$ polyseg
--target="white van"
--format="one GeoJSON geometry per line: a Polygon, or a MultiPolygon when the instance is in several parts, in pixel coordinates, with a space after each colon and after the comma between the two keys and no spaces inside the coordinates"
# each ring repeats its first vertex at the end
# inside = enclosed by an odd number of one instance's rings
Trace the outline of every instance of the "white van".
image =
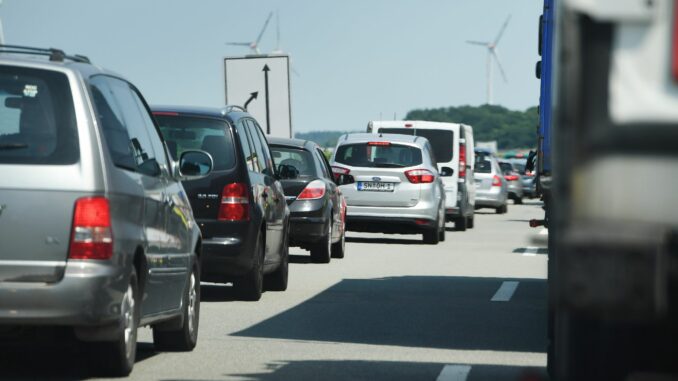
{"type": "Polygon", "coordinates": [[[423,121],[370,121],[367,128],[367,133],[383,133],[413,135],[427,138],[432,146],[440,175],[443,181],[446,195],[446,220],[455,222],[455,230],[463,231],[474,226],[475,190],[473,175],[475,162],[473,131],[471,126],[461,124],[423,121]]]}

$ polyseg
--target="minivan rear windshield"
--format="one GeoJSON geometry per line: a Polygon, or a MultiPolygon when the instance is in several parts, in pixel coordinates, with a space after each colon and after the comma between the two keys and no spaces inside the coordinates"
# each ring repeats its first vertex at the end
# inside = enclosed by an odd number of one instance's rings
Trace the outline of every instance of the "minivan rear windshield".
{"type": "Polygon", "coordinates": [[[2,65],[0,69],[0,164],[68,165],[76,163],[79,159],[79,149],[77,127],[72,96],[67,76],[59,72],[2,65]]]}
{"type": "Polygon", "coordinates": [[[454,134],[453,131],[438,129],[425,129],[403,128],[382,128],[377,131],[380,133],[387,133],[419,136],[424,137],[429,140],[433,150],[435,158],[437,163],[447,163],[451,161],[453,157],[454,134]]]}
{"type": "Polygon", "coordinates": [[[156,113],[155,116],[171,156],[175,161],[185,150],[202,150],[208,152],[213,158],[215,171],[231,169],[235,166],[235,153],[233,141],[230,129],[225,121],[203,117],[194,117],[174,115],[165,115],[156,113]]]}
{"type": "MultiPolygon", "coordinates": [[[[335,162],[357,167],[364,167],[397,168],[415,166],[422,163],[422,154],[420,148],[409,146],[396,144],[380,145],[373,145],[370,143],[358,143],[338,146],[335,156],[335,162]]],[[[377,144],[384,144],[381,141],[377,144]]]]}

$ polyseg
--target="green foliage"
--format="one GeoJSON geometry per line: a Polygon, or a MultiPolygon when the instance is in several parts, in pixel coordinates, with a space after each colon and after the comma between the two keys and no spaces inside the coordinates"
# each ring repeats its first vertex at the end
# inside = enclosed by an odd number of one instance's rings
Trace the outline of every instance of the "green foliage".
{"type": "Polygon", "coordinates": [[[479,107],[469,106],[451,107],[434,109],[412,110],[406,115],[406,120],[421,120],[443,122],[463,123],[473,127],[475,141],[491,141],[496,140],[500,149],[527,148],[536,146],[536,132],[538,121],[538,112],[535,106],[524,111],[513,111],[501,106],[489,105],[484,105],[479,107]]]}

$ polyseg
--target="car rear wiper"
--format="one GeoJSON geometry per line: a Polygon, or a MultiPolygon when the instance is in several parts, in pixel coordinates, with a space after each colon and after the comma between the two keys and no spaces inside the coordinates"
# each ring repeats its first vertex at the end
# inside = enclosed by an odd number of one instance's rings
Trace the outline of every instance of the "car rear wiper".
{"type": "Polygon", "coordinates": [[[374,163],[374,166],[380,168],[403,168],[406,166],[402,165],[393,163],[374,163]]]}
{"type": "Polygon", "coordinates": [[[0,142],[0,150],[6,150],[23,149],[28,148],[28,145],[23,143],[9,143],[1,144],[0,142]]]}

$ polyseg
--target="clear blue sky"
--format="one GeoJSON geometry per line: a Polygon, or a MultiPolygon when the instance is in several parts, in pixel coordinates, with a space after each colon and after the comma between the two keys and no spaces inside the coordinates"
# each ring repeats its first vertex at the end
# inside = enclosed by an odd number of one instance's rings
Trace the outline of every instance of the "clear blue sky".
{"type": "MultiPolygon", "coordinates": [[[[46,47],[60,47],[68,52],[88,55],[95,63],[122,74],[137,85],[151,104],[169,104],[219,106],[224,104],[223,57],[249,53],[246,48],[226,46],[225,41],[249,41],[255,39],[268,13],[277,9],[280,14],[282,49],[289,54],[299,76],[292,76],[292,111],[295,131],[328,130],[363,130],[367,121],[380,118],[392,119],[395,112],[400,119],[411,109],[485,103],[486,52],[483,48],[467,45],[465,39],[492,41],[506,17],[511,13],[512,19],[498,49],[510,82],[503,83],[495,70],[495,103],[519,110],[538,104],[538,83],[533,74],[537,59],[537,28],[543,2],[539,0],[354,0],[329,1],[307,0],[167,0],[163,1],[137,0],[5,0],[0,10],[7,43],[46,47]]],[[[275,16],[260,45],[263,53],[275,50],[275,16]]]]}

